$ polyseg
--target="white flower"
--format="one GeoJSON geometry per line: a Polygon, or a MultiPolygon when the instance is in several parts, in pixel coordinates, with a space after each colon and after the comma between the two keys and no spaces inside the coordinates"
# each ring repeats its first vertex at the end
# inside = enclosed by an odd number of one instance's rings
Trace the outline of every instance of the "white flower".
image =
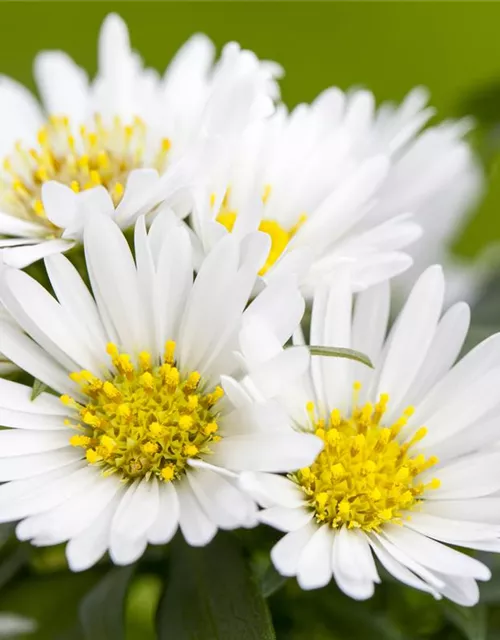
{"type": "Polygon", "coordinates": [[[139,215],[179,187],[179,167],[184,167],[184,181],[189,180],[188,161],[208,139],[235,136],[249,121],[271,114],[278,91],[273,78],[281,72],[277,64],[259,61],[251,51],[242,51],[236,43],[226,45],[218,62],[214,64],[214,46],[206,36],[195,35],[181,49],[161,77],[154,70],[144,67],[141,58],[131,49],[126,25],[117,15],[109,15],[103,23],[99,43],[99,66],[96,78],[90,82],[85,71],[61,51],[42,52],[36,57],[34,74],[42,99],[41,106],[27,89],[7,77],[0,77],[0,179],[0,235],[10,236],[0,246],[6,247],[5,258],[11,265],[21,267],[46,255],[64,250],[82,236],[83,224],[79,209],[90,210],[107,208],[122,228],[130,226],[139,215]],[[52,179],[64,185],[68,194],[63,189],[45,194],[46,186],[52,179]]]}
{"type": "MultiPolygon", "coordinates": [[[[352,317],[352,292],[347,278],[341,276],[329,292],[321,291],[315,299],[311,324],[311,344],[352,347],[368,354],[375,365],[373,370],[347,360],[313,357],[310,370],[299,387],[289,386],[286,395],[274,397],[288,412],[298,430],[315,432],[326,445],[312,465],[286,477],[269,474],[243,474],[241,482],[265,507],[260,520],[287,533],[272,550],[272,560],[281,574],[296,577],[304,590],[321,587],[333,578],[345,593],[357,599],[369,598],[380,580],[374,558],[398,580],[439,597],[444,596],[464,606],[476,603],[479,596],[476,580],[489,580],[490,570],[475,559],[443,544],[488,551],[500,551],[500,450],[492,446],[498,439],[498,424],[500,372],[500,333],[490,337],[454,365],[467,333],[470,313],[466,303],[457,303],[441,316],[445,282],[440,267],[432,266],[420,277],[386,340],[385,336],[389,313],[389,288],[386,282],[358,295],[352,317]]],[[[248,385],[264,392],[250,370],[248,385]]]]}
{"type": "Polygon", "coordinates": [[[420,131],[433,112],[425,106],[428,94],[422,89],[413,90],[399,107],[384,103],[376,110],[374,96],[364,89],[345,93],[334,87],[323,92],[311,105],[302,104],[289,114],[282,107],[269,119],[254,123],[246,133],[239,148],[214,164],[206,194],[200,194],[193,216],[193,225],[199,237],[201,250],[206,252],[227,229],[240,235],[259,227],[271,236],[273,244],[263,275],[267,278],[305,262],[302,286],[306,294],[311,294],[320,282],[331,281],[340,264],[351,264],[354,288],[361,289],[402,272],[410,266],[413,249],[408,246],[419,237],[422,226],[429,236],[413,245],[422,255],[426,254],[425,242],[434,247],[436,227],[455,224],[471,203],[470,194],[456,188],[456,182],[474,178],[477,192],[477,172],[467,143],[462,140],[468,123],[445,124],[420,131]],[[434,206],[450,189],[460,195],[443,210],[436,211],[434,206]],[[302,254],[305,248],[312,256],[311,266],[302,254]]]}
{"type": "MultiPolygon", "coordinates": [[[[286,342],[300,320],[305,304],[292,280],[284,284],[277,309],[274,291],[264,291],[247,307],[248,300],[269,246],[268,237],[256,232],[241,243],[230,235],[215,248],[193,281],[190,239],[184,227],[165,228],[167,218],[158,215],[147,234],[143,216],[135,226],[135,264],[123,233],[109,217],[92,216],[83,232],[86,261],[94,298],[70,262],[60,253],[46,258],[46,267],[57,300],[24,272],[6,267],[0,276],[0,295],[19,328],[4,324],[0,328],[0,349],[15,363],[63,397],[44,393],[30,402],[31,388],[0,379],[0,424],[11,428],[0,431],[0,504],[0,522],[21,520],[16,531],[19,538],[37,545],[52,545],[68,540],[67,553],[70,566],[77,571],[93,565],[108,548],[115,564],[131,563],[142,554],[148,543],[166,543],[179,527],[189,545],[207,544],[219,528],[251,527],[257,523],[255,503],[237,487],[236,472],[251,470],[283,472],[311,463],[323,444],[313,435],[296,433],[270,402],[253,402],[234,379],[244,362],[238,354],[238,335],[243,322],[262,324],[286,342]]],[[[303,370],[306,360],[292,348],[269,365],[303,370]]]]}

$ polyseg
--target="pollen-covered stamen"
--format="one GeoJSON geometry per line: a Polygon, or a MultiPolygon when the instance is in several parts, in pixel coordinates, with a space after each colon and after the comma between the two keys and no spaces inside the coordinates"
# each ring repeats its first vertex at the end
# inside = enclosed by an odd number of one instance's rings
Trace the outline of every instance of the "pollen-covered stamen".
{"type": "Polygon", "coordinates": [[[116,205],[122,198],[129,172],[134,169],[149,166],[163,173],[171,143],[165,138],[159,142],[157,151],[147,154],[147,127],[140,118],[136,118],[130,123],[124,124],[119,117],[115,117],[111,124],[104,124],[102,118],[97,114],[90,126],[75,127],[67,117],[52,116],[38,132],[37,146],[27,149],[17,142],[13,152],[4,160],[3,171],[2,196],[7,212],[27,220],[35,220],[47,227],[48,235],[58,236],[59,229],[46,218],[41,198],[41,187],[47,180],[56,180],[79,192],[100,185],[107,189],[116,205]]]}
{"type": "Polygon", "coordinates": [[[401,443],[396,438],[413,413],[413,407],[408,407],[392,425],[382,425],[390,397],[383,393],[374,407],[371,402],[359,407],[356,401],[360,387],[359,383],[354,383],[354,408],[350,417],[343,417],[338,408],[332,411],[327,421],[316,417],[314,404],[309,402],[306,408],[317,436],[323,440],[324,448],[312,465],[299,471],[291,476],[306,494],[317,521],[338,528],[344,525],[350,528],[360,528],[366,531],[379,531],[384,523],[401,521],[404,512],[417,507],[425,491],[439,487],[439,482],[436,478],[426,485],[417,477],[438,462],[436,457],[425,458],[422,454],[412,456],[409,449],[426,436],[426,427],[419,428],[409,441],[401,443]]]}
{"type": "MultiPolygon", "coordinates": [[[[306,214],[301,214],[298,219],[295,225],[288,229],[281,225],[278,221],[270,219],[262,219],[259,225],[259,231],[263,232],[268,234],[271,240],[271,247],[265,263],[259,272],[259,275],[264,275],[278,260],[286,249],[287,245],[307,219],[306,214]]],[[[220,210],[216,218],[217,222],[221,224],[230,232],[232,233],[238,213],[229,206],[230,189],[228,189],[225,194],[220,210]]],[[[262,200],[265,205],[271,193],[272,189],[271,185],[265,185],[262,196],[262,200]]],[[[216,198],[212,195],[212,206],[216,198]]]]}
{"type": "Polygon", "coordinates": [[[78,423],[70,425],[79,432],[70,438],[70,445],[84,448],[87,461],[91,464],[100,465],[106,474],[117,472],[126,480],[154,475],[163,481],[171,481],[182,475],[190,458],[210,454],[212,444],[220,440],[216,405],[223,395],[222,388],[216,387],[211,393],[204,393],[201,388],[201,377],[197,371],[183,377],[175,365],[175,342],[167,341],[163,363],[155,365],[151,354],[142,351],[138,357],[138,366],[134,365],[128,354],[120,353],[115,344],[108,344],[108,351],[116,374],[112,379],[102,380],[86,370],[72,373],[70,377],[81,386],[81,390],[88,400],[84,406],[66,395],[60,399],[78,413],[78,423]]]}

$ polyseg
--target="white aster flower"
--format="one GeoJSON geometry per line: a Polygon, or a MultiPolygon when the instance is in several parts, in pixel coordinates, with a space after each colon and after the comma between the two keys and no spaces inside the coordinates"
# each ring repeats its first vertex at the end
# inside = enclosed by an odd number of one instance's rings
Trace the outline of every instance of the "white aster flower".
{"type": "MultiPolygon", "coordinates": [[[[285,285],[278,310],[273,293],[264,291],[247,307],[248,300],[269,247],[268,238],[258,232],[241,243],[231,236],[217,246],[203,265],[194,282],[190,240],[184,227],[165,228],[165,216],[157,216],[147,235],[144,216],[135,223],[135,262],[123,234],[110,218],[93,216],[84,230],[84,245],[93,298],[69,260],[59,253],[44,259],[56,298],[23,271],[5,267],[0,278],[0,296],[19,327],[3,324],[0,328],[0,349],[15,363],[63,397],[45,393],[30,402],[31,388],[0,379],[0,424],[10,428],[0,431],[0,498],[0,522],[20,520],[16,536],[37,545],[52,545],[68,540],[67,555],[70,566],[77,571],[93,565],[107,549],[116,564],[133,563],[150,543],[166,543],[179,527],[189,545],[206,545],[220,528],[252,527],[257,523],[255,503],[237,487],[236,472],[254,470],[284,472],[311,463],[323,444],[313,435],[295,433],[285,419],[276,425],[272,403],[251,403],[230,375],[237,375],[242,363],[238,350],[238,335],[243,322],[263,323],[285,343],[300,320],[305,304],[292,280],[285,285]],[[259,428],[262,421],[272,427],[264,432],[259,428]]],[[[293,353],[293,361],[302,367],[304,359],[293,353]]]]}
{"type": "Polygon", "coordinates": [[[236,135],[251,120],[271,114],[278,91],[273,77],[281,73],[277,64],[259,61],[251,51],[242,51],[236,43],[226,45],[219,61],[214,64],[214,45],[203,35],[193,36],[177,54],[161,78],[156,71],[144,67],[141,58],[131,49],[126,25],[117,15],[110,15],[104,21],[100,35],[98,72],[94,81],[62,51],[42,52],[35,60],[34,74],[42,100],[40,105],[27,89],[7,77],[0,78],[0,112],[2,117],[0,131],[0,234],[10,238],[0,241],[0,247],[6,247],[5,258],[11,265],[21,267],[46,255],[64,250],[81,237],[84,224],[78,210],[108,209],[122,228],[130,226],[138,216],[178,187],[178,171],[207,139],[236,135]],[[47,184],[54,180],[66,186],[53,193],[45,193],[47,184]],[[165,184],[158,184],[161,174],[165,184]]]}
{"type": "Polygon", "coordinates": [[[246,133],[239,148],[214,164],[206,194],[200,194],[193,215],[193,226],[197,233],[201,250],[206,252],[223,233],[229,231],[241,235],[258,227],[271,235],[272,248],[262,274],[266,277],[305,262],[301,252],[306,248],[312,257],[312,265],[304,264],[303,290],[310,295],[320,282],[330,281],[341,264],[352,264],[353,287],[361,289],[402,272],[410,266],[413,248],[422,255],[434,259],[435,228],[454,225],[471,203],[471,192],[477,192],[478,172],[467,144],[463,139],[469,123],[446,123],[420,131],[434,112],[426,107],[427,93],[419,88],[411,92],[401,105],[382,104],[377,110],[374,95],[364,89],[345,93],[335,87],[323,92],[311,105],[301,104],[289,114],[283,106],[269,119],[254,123],[246,133]],[[450,190],[458,193],[461,200],[446,203],[445,210],[435,211],[434,203],[450,190]],[[466,193],[456,188],[458,179],[463,183],[466,179],[475,182],[466,193]],[[420,236],[422,226],[428,237],[408,247],[420,236]]]}
{"type": "MultiPolygon", "coordinates": [[[[488,551],[500,551],[500,451],[491,445],[498,440],[500,365],[500,333],[490,337],[454,365],[469,328],[469,307],[459,302],[441,316],[444,296],[444,280],[441,267],[432,266],[420,277],[387,338],[385,334],[389,315],[389,288],[386,282],[358,295],[352,317],[352,294],[348,279],[341,276],[329,292],[321,291],[314,300],[310,344],[350,347],[368,353],[375,365],[373,370],[352,361],[315,357],[301,387],[289,387],[286,394],[277,398],[299,430],[316,433],[325,446],[312,465],[286,477],[269,474],[243,474],[241,482],[265,507],[260,520],[287,533],[272,550],[272,560],[280,574],[296,577],[304,590],[325,586],[333,577],[342,591],[356,599],[369,599],[380,580],[374,558],[400,582],[466,606],[475,604],[479,596],[476,580],[489,580],[490,570],[475,559],[444,544],[488,551]]],[[[266,394],[251,371],[246,384],[266,394]]]]}

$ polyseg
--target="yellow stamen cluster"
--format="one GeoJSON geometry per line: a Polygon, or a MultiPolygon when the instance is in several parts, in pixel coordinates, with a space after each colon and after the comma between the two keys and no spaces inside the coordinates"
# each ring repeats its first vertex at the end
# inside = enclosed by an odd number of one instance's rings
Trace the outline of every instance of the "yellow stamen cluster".
{"type": "MultiPolygon", "coordinates": [[[[271,240],[271,247],[265,263],[259,272],[259,275],[264,275],[278,260],[285,250],[288,244],[293,237],[306,220],[306,215],[302,214],[295,225],[288,230],[283,227],[278,221],[270,219],[264,219],[260,222],[259,231],[263,232],[268,234],[271,240]]],[[[237,218],[237,212],[231,209],[229,205],[229,198],[230,190],[228,189],[225,194],[220,210],[216,218],[217,222],[221,224],[231,233],[233,229],[237,218]]],[[[271,192],[271,185],[266,185],[262,197],[262,201],[266,204],[271,192]]]]}
{"type": "MultiPolygon", "coordinates": [[[[54,237],[58,235],[58,229],[47,220],[41,198],[41,187],[46,181],[56,180],[70,187],[77,192],[101,185],[107,189],[116,205],[121,201],[128,175],[131,170],[145,166],[147,127],[141,119],[135,118],[131,124],[125,124],[116,116],[111,124],[104,124],[102,119],[97,113],[90,126],[73,127],[68,117],[51,116],[38,133],[36,147],[27,149],[17,142],[13,153],[4,160],[4,171],[3,196],[9,213],[18,217],[43,223],[54,237]]],[[[162,172],[165,168],[170,141],[164,138],[159,144],[159,148],[148,165],[162,172]]]]}
{"type": "MultiPolygon", "coordinates": [[[[319,523],[327,523],[333,528],[344,526],[371,531],[379,531],[384,523],[401,521],[405,512],[418,506],[422,495],[426,490],[439,487],[439,480],[433,479],[428,485],[419,480],[417,476],[439,462],[436,457],[425,458],[423,454],[411,456],[410,448],[426,436],[426,427],[419,428],[409,441],[400,443],[397,436],[413,412],[413,407],[408,407],[394,424],[385,427],[382,423],[389,399],[387,395],[382,395],[374,407],[370,402],[361,407],[355,404],[351,417],[343,417],[337,409],[332,411],[328,421],[316,419],[314,404],[310,402],[307,407],[316,435],[324,441],[324,448],[312,465],[297,472],[292,477],[305,493],[319,523]]],[[[356,382],[355,397],[360,387],[356,382]]]]}
{"type": "Polygon", "coordinates": [[[171,481],[183,474],[189,459],[211,453],[211,444],[219,440],[216,405],[224,394],[220,386],[210,393],[202,393],[199,372],[193,372],[186,376],[181,375],[174,362],[175,342],[166,342],[163,364],[153,366],[151,354],[144,352],[138,356],[139,365],[135,367],[128,353],[120,353],[115,344],[109,344],[107,349],[117,374],[112,379],[102,380],[86,370],[73,373],[69,376],[80,385],[83,393],[89,400],[83,405],[66,395],[60,399],[78,412],[78,423],[71,425],[79,432],[70,438],[70,445],[84,448],[87,461],[91,464],[101,465],[105,474],[118,472],[126,480],[154,476],[164,481],[171,481]]]}

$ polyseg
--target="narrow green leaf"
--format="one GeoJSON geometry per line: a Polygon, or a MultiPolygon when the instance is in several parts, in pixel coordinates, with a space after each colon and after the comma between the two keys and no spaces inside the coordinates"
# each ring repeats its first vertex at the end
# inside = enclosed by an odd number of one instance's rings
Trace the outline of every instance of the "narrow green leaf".
{"type": "Polygon", "coordinates": [[[287,578],[278,573],[272,564],[270,562],[268,566],[260,580],[260,584],[261,592],[266,599],[275,593],[284,586],[287,578]]]}
{"type": "Polygon", "coordinates": [[[35,379],[33,383],[32,391],[30,399],[33,401],[42,393],[48,390],[48,386],[46,385],[42,382],[36,379],[35,379]]]}
{"type": "Polygon", "coordinates": [[[124,623],[125,599],[134,567],[124,567],[111,570],[85,597],[82,601],[79,608],[79,616],[85,640],[121,640],[125,638],[125,627],[124,623]]]}
{"type": "Polygon", "coordinates": [[[450,602],[444,602],[442,606],[446,617],[457,629],[461,631],[464,636],[467,640],[486,640],[487,636],[487,610],[485,606],[481,604],[471,607],[463,607],[450,602]]]}
{"type": "Polygon", "coordinates": [[[158,640],[228,640],[232,638],[240,640],[275,640],[275,635],[267,606],[236,541],[230,534],[219,533],[213,542],[203,548],[194,548],[187,545],[179,534],[173,542],[171,552],[170,570],[166,583],[166,588],[157,612],[158,640]]]}
{"type": "Polygon", "coordinates": [[[363,364],[373,369],[373,365],[369,357],[362,353],[353,349],[338,347],[333,347],[310,345],[305,345],[305,346],[313,356],[320,356],[341,358],[353,360],[363,364]]]}

